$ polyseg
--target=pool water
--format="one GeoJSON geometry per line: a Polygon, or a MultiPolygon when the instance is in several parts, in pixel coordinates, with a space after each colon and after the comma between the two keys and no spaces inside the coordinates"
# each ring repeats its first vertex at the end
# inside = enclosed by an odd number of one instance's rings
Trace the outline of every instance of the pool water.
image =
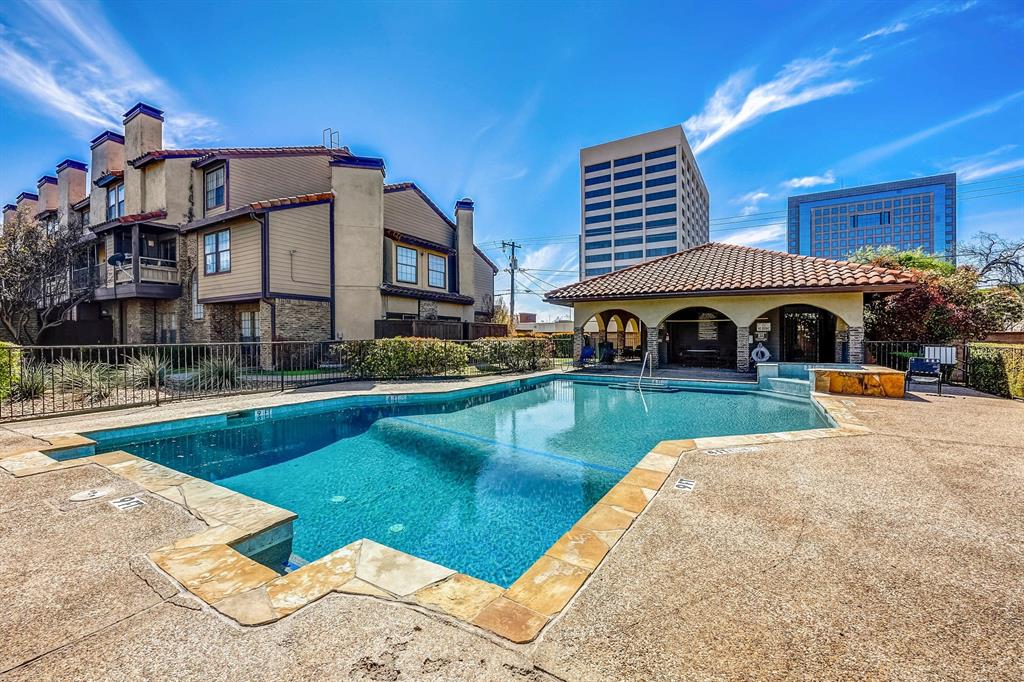
{"type": "Polygon", "coordinates": [[[660,440],[817,428],[828,425],[809,400],[783,399],[752,390],[736,392],[694,391],[649,394],[609,389],[606,384],[558,379],[455,399],[438,394],[426,402],[353,406],[319,412],[233,425],[231,420],[189,431],[148,435],[135,429],[127,439],[113,431],[98,435],[97,453],[115,447],[297,513],[292,552],[309,562],[359,538],[367,538],[507,588],[660,440]]]}

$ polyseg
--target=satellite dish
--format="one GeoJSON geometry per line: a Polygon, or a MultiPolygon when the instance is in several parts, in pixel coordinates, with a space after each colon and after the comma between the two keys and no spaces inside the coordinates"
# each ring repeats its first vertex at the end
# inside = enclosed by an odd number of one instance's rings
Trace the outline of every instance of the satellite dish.
{"type": "Polygon", "coordinates": [[[115,253],[110,256],[107,260],[108,264],[115,267],[121,265],[125,262],[125,257],[123,253],[115,253]]]}

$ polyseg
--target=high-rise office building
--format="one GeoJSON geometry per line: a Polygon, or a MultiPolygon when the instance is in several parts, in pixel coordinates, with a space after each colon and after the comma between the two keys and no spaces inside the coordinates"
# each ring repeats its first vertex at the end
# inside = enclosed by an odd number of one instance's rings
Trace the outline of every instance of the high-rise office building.
{"type": "Polygon", "coordinates": [[[580,153],[581,197],[581,226],[580,269],[581,279],[603,274],[707,242],[709,233],[709,194],[681,126],[676,126],[582,149],[580,153]]]}
{"type": "Polygon", "coordinates": [[[788,249],[790,253],[839,259],[864,246],[880,247],[889,245],[901,249],[921,248],[928,253],[953,255],[956,241],[956,173],[794,196],[788,199],[788,249]]]}

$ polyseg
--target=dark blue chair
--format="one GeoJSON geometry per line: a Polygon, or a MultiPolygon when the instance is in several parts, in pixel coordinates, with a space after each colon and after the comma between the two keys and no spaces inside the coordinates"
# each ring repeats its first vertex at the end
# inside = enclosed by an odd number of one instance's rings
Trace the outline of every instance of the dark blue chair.
{"type": "Polygon", "coordinates": [[[582,368],[592,364],[594,364],[595,349],[591,346],[583,346],[579,359],[573,362],[573,366],[582,368]]]}
{"type": "Polygon", "coordinates": [[[915,357],[910,359],[909,366],[905,376],[905,391],[911,383],[933,383],[937,385],[938,396],[941,395],[942,378],[941,371],[941,365],[939,361],[920,357],[915,357]]]}

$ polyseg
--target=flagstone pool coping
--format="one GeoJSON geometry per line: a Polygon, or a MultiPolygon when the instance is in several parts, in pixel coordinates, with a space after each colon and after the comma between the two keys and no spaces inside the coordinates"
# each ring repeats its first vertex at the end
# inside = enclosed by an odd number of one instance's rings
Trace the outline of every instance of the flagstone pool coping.
{"type": "Polygon", "coordinates": [[[457,619],[516,643],[529,643],[562,612],[623,535],[657,495],[684,454],[702,450],[800,440],[861,435],[872,432],[835,397],[815,391],[810,397],[837,426],[807,430],[661,441],[514,582],[506,589],[366,539],[358,540],[304,566],[282,575],[250,558],[254,543],[272,533],[289,533],[297,514],[120,450],[59,461],[48,455],[94,445],[95,441],[75,432],[46,437],[50,445],[34,450],[10,453],[0,459],[0,467],[18,478],[79,466],[97,465],[138,484],[148,492],[179,505],[207,525],[207,529],[150,552],[149,559],[173,579],[218,612],[244,626],[257,626],[275,622],[331,593],[354,594],[406,603],[457,619]]]}

